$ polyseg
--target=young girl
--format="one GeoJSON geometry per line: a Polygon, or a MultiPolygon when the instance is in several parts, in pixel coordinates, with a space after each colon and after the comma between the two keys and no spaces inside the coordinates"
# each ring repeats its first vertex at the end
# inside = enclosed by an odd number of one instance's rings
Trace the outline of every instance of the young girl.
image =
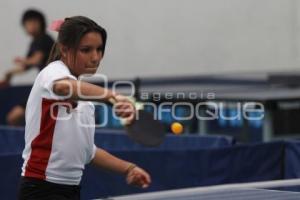
{"type": "Polygon", "coordinates": [[[94,107],[90,100],[107,101],[114,98],[118,116],[126,118],[129,122],[134,119],[135,113],[133,106],[128,99],[109,90],[83,81],[78,82],[78,77],[83,74],[91,74],[95,73],[104,54],[106,41],[106,31],[92,20],[82,16],[75,16],[64,20],[57,28],[58,32],[58,40],[52,50],[50,57],[50,64],[41,71],[36,79],[28,100],[26,110],[25,147],[23,154],[24,161],[23,165],[19,199],[49,199],[53,200],[66,199],[80,199],[80,182],[85,164],[91,163],[101,168],[122,174],[126,177],[127,183],[145,188],[151,183],[149,174],[142,169],[133,164],[115,157],[102,149],[98,148],[94,145],[94,107]],[[73,105],[70,110],[67,105],[73,105]]]}

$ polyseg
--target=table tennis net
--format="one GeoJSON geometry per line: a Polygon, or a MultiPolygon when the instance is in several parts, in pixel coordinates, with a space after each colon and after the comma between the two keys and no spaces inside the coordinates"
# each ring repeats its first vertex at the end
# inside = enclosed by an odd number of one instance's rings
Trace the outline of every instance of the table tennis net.
{"type": "Polygon", "coordinates": [[[246,183],[230,184],[211,186],[193,188],[172,190],[156,192],[152,192],[141,194],[127,195],[123,196],[106,198],[108,200],[270,200],[300,200],[300,179],[291,179],[287,180],[281,180],[258,182],[246,183]]]}

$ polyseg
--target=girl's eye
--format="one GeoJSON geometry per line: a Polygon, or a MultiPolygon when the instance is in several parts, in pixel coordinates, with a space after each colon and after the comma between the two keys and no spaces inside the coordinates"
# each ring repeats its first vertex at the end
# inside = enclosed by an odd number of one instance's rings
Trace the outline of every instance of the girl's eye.
{"type": "Polygon", "coordinates": [[[79,50],[84,53],[87,53],[91,50],[88,48],[84,48],[79,50]]]}
{"type": "MultiPolygon", "coordinates": [[[[94,48],[90,48],[86,47],[84,48],[80,48],[80,52],[85,53],[89,53],[94,50],[94,48]]],[[[99,46],[96,50],[98,52],[102,52],[103,50],[103,46],[99,46]]]]}

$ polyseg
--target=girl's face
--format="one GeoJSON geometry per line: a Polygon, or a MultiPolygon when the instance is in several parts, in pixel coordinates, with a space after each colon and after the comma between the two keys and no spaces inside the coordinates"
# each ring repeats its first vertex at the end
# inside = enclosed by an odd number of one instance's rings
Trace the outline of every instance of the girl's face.
{"type": "Polygon", "coordinates": [[[78,77],[79,76],[83,74],[95,74],[103,57],[103,51],[102,53],[103,46],[103,42],[102,38],[100,34],[96,32],[89,32],[82,37],[79,44],[77,52],[74,53],[74,50],[62,47],[61,51],[62,53],[62,60],[69,68],[72,74],[78,77]],[[76,59],[74,63],[74,55],[76,55],[75,59],[76,59]]]}

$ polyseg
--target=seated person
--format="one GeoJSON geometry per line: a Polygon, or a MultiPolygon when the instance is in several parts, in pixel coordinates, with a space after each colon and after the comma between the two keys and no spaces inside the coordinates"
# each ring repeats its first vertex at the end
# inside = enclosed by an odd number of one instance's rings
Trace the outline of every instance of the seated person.
{"type": "MultiPolygon", "coordinates": [[[[10,85],[11,78],[15,75],[26,72],[28,70],[36,66],[40,70],[46,65],[51,49],[54,43],[53,39],[46,33],[46,21],[44,15],[40,12],[36,10],[27,10],[23,15],[21,22],[26,32],[32,39],[26,57],[18,57],[14,59],[15,66],[10,70],[5,73],[4,80],[0,81],[0,87],[6,87],[10,85]]],[[[27,97],[23,97],[19,104],[10,111],[7,116],[7,123],[10,125],[22,125],[23,118],[24,118],[26,102],[27,102],[27,97]]]]}

